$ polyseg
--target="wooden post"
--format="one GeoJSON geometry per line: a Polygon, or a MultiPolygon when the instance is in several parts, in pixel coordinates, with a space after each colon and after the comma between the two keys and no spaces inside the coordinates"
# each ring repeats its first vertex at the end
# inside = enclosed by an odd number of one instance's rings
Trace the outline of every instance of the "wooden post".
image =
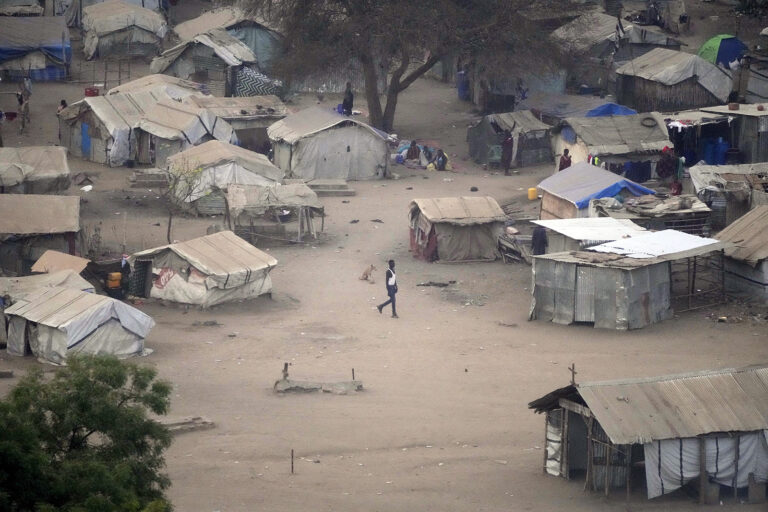
{"type": "MultiPolygon", "coordinates": [[[[604,484],[605,486],[605,496],[607,497],[609,496],[610,482],[611,458],[612,447],[610,444],[606,444],[606,449],[605,472],[604,484]]],[[[610,443],[610,441],[607,442],[610,443]]]]}
{"type": "Polygon", "coordinates": [[[740,435],[737,435],[736,438],[735,457],[734,461],[735,465],[735,470],[732,484],[733,490],[734,499],[738,499],[738,472],[739,468],[740,448],[740,435]]]}
{"type": "Polygon", "coordinates": [[[293,476],[294,472],[294,449],[291,449],[291,473],[293,476]]]}
{"type": "Polygon", "coordinates": [[[591,437],[592,437],[592,427],[594,419],[590,417],[587,423],[587,467],[586,472],[584,489],[587,490],[590,486],[592,482],[593,474],[593,445],[591,437]]]}
{"type": "Polygon", "coordinates": [[[547,451],[548,442],[548,438],[547,434],[549,427],[549,421],[551,412],[546,410],[545,415],[545,435],[543,455],[543,471],[546,475],[547,471],[547,457],[548,449],[547,451]]]}
{"type": "Polygon", "coordinates": [[[688,307],[690,310],[691,304],[691,298],[692,300],[691,293],[691,261],[690,257],[686,258],[687,266],[687,281],[686,292],[688,296],[688,307]]]}
{"type": "Polygon", "coordinates": [[[721,287],[721,302],[725,303],[726,299],[725,273],[725,259],[724,250],[720,250],[720,265],[721,273],[720,277],[721,287]]]}
{"type": "Polygon", "coordinates": [[[298,236],[297,241],[300,242],[302,241],[302,237],[303,217],[303,207],[299,207],[298,218],[298,236]]]}
{"type": "Polygon", "coordinates": [[[626,501],[628,502],[630,498],[631,492],[631,483],[632,461],[632,445],[626,445],[626,451],[627,449],[626,458],[626,473],[627,471],[626,480],[626,501]]]}
{"type": "Polygon", "coordinates": [[[689,308],[691,308],[696,287],[697,262],[697,257],[695,255],[693,258],[693,273],[691,279],[691,288],[689,292],[689,308]]]}
{"type": "Polygon", "coordinates": [[[563,408],[562,434],[561,435],[561,474],[569,481],[569,471],[568,450],[569,446],[568,442],[569,428],[569,411],[563,408]]]}
{"type": "Polygon", "coordinates": [[[324,230],[324,217],[325,219],[324,207],[321,212],[322,216],[321,225],[321,232],[325,231],[324,230]]]}
{"type": "Polygon", "coordinates": [[[705,492],[705,488],[707,485],[706,462],[706,454],[705,439],[700,436],[699,441],[700,472],[699,479],[699,504],[705,504],[706,500],[705,492]]]}
{"type": "Polygon", "coordinates": [[[354,382],[355,378],[355,371],[353,367],[352,369],[352,379],[354,382]]]}

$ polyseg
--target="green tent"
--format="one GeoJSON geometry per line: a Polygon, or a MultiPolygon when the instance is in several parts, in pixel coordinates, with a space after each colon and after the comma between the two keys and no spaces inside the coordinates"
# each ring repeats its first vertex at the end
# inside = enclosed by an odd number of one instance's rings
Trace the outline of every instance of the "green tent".
{"type": "Polygon", "coordinates": [[[721,64],[727,67],[730,62],[740,59],[747,50],[746,45],[734,36],[726,34],[720,34],[710,39],[703,44],[699,50],[698,56],[714,64],[721,64]]]}

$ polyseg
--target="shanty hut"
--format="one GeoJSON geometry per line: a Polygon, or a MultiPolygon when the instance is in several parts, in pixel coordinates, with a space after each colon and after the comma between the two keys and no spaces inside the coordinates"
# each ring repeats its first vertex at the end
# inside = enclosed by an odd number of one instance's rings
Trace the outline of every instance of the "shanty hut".
{"type": "Polygon", "coordinates": [[[39,0],[0,0],[0,16],[42,16],[44,12],[44,8],[41,4],[39,0]]]}
{"type": "Polygon", "coordinates": [[[309,181],[315,179],[328,179],[359,180],[386,177],[389,159],[389,151],[385,134],[362,122],[327,109],[312,107],[290,115],[270,126],[267,131],[274,150],[274,161],[277,166],[295,177],[309,181]]]}
{"type": "Polygon", "coordinates": [[[759,105],[749,104],[739,104],[737,110],[731,110],[727,105],[702,108],[703,112],[713,115],[727,116],[731,122],[731,129],[735,136],[732,145],[734,149],[730,149],[729,161],[725,162],[730,164],[768,162],[768,136],[766,132],[768,125],[768,111],[759,108],[759,105]]]}
{"type": "Polygon", "coordinates": [[[664,114],[668,130],[675,149],[675,153],[685,158],[686,163],[692,164],[702,161],[710,165],[721,165],[726,163],[728,148],[734,147],[735,135],[734,131],[739,120],[725,114],[708,113],[698,109],[677,112],[670,114],[664,114]]]}
{"type": "Polygon", "coordinates": [[[725,71],[695,55],[662,48],[657,48],[648,53],[630,61],[617,69],[617,97],[619,102],[640,111],[677,111],[722,104],[727,101],[732,88],[732,80],[725,71]]]}
{"type": "Polygon", "coordinates": [[[415,257],[428,261],[481,261],[494,260],[499,256],[497,240],[503,229],[507,217],[494,198],[487,197],[455,197],[413,200],[409,207],[410,239],[410,249],[415,257]]]}
{"type": "Polygon", "coordinates": [[[205,84],[215,96],[247,96],[257,94],[276,94],[278,90],[274,83],[260,73],[257,66],[258,59],[251,49],[239,40],[222,29],[214,29],[170,48],[152,60],[150,67],[151,73],[161,73],[205,84]],[[252,83],[263,77],[259,90],[255,90],[252,83]]]}
{"type": "Polygon", "coordinates": [[[467,139],[469,146],[469,153],[475,162],[484,164],[499,163],[501,158],[501,146],[506,129],[511,132],[515,140],[512,159],[513,166],[527,166],[551,161],[552,157],[549,131],[551,127],[538,120],[530,110],[498,114],[492,114],[485,116],[476,124],[467,129],[467,139]]]}
{"type": "Polygon", "coordinates": [[[712,218],[712,224],[715,229],[720,229],[732,223],[751,209],[761,205],[768,205],[768,163],[728,165],[696,165],[689,168],[690,177],[697,195],[709,203],[713,211],[712,218]]]}
{"type": "Polygon", "coordinates": [[[710,230],[711,209],[702,201],[693,194],[682,194],[677,196],[657,195],[644,195],[637,197],[627,197],[621,202],[612,197],[590,200],[589,209],[590,217],[630,220],[636,224],[650,230],[672,229],[699,236],[708,234],[710,230]]]}
{"type": "Polygon", "coordinates": [[[615,105],[613,98],[609,97],[602,98],[589,95],[573,95],[542,92],[528,92],[526,97],[519,102],[516,108],[520,110],[530,110],[537,118],[550,125],[554,125],[566,118],[577,117],[593,117],[597,115],[624,115],[628,111],[614,107],[609,107],[607,113],[600,112],[608,105],[615,105]]]}
{"type": "Polygon", "coordinates": [[[0,147],[0,193],[54,194],[63,192],[70,187],[70,172],[67,159],[67,149],[63,147],[53,146],[0,147]]]}
{"type": "Polygon", "coordinates": [[[272,164],[266,156],[215,139],[173,155],[167,161],[176,200],[184,207],[193,210],[199,214],[214,215],[227,213],[223,191],[233,184],[256,185],[276,185],[283,179],[283,171],[272,164]]]}
{"type": "Polygon", "coordinates": [[[665,230],[621,239],[591,247],[588,251],[564,252],[533,256],[533,299],[530,318],[566,325],[577,323],[592,323],[594,327],[621,330],[636,329],[671,318],[674,313],[720,304],[725,298],[722,282],[722,249],[726,246],[716,240],[703,238],[672,230],[665,230]]]}
{"type": "Polygon", "coordinates": [[[542,193],[540,217],[542,220],[553,219],[564,219],[590,216],[588,207],[591,199],[610,197],[621,195],[625,197],[656,193],[651,189],[647,188],[623,177],[585,162],[575,164],[545,179],[537,186],[542,193]]]}
{"type": "Polygon", "coordinates": [[[647,230],[627,219],[616,219],[608,217],[594,217],[590,218],[579,218],[540,220],[534,220],[530,222],[545,228],[547,233],[547,242],[546,253],[554,253],[568,251],[577,251],[607,242],[646,234],[647,230]]]}
{"type": "Polygon", "coordinates": [[[156,12],[122,0],[108,0],[101,3],[94,4],[85,8],[83,14],[83,29],[85,33],[83,49],[86,59],[115,55],[129,57],[141,56],[146,58],[157,54],[167,31],[167,24],[162,15],[156,12]]]}
{"type": "Polygon", "coordinates": [[[132,306],[111,298],[71,288],[55,287],[40,288],[25,296],[4,311],[8,321],[8,353],[15,356],[33,355],[43,362],[64,365],[68,356],[74,354],[107,354],[122,358],[144,354],[144,341],[154,324],[152,318],[132,306]]]}
{"type": "Polygon", "coordinates": [[[223,231],[217,233],[136,253],[129,258],[132,269],[132,294],[206,307],[230,301],[254,298],[260,295],[271,293],[272,285],[269,273],[277,264],[277,260],[248,243],[230,231],[223,231]]]}
{"type": "Polygon", "coordinates": [[[648,378],[586,383],[573,383],[529,403],[529,408],[545,415],[546,440],[544,466],[545,474],[569,479],[578,477],[585,478],[585,488],[608,493],[612,489],[625,488],[628,496],[637,481],[644,481],[648,499],[674,492],[682,487],[697,486],[700,503],[718,505],[722,486],[734,494],[743,490],[750,502],[764,503],[768,476],[768,448],[765,437],[768,421],[764,404],[768,388],[768,367],[750,367],[740,369],[727,369],[648,378]]]}
{"type": "Polygon", "coordinates": [[[654,175],[656,161],[661,158],[662,150],[670,144],[667,127],[662,116],[654,112],[641,114],[621,116],[566,118],[553,132],[552,145],[556,157],[563,154],[564,150],[569,149],[573,161],[584,162],[591,156],[596,165],[604,164],[607,169],[636,182],[645,182],[654,175]]]}
{"type": "MultiPolygon", "coordinates": [[[[110,0],[62,0],[69,3],[61,17],[65,20],[68,27],[81,27],[83,20],[85,10],[89,7],[110,0]]],[[[163,5],[163,0],[122,0],[134,5],[164,14],[163,5]]]]}
{"type": "Polygon", "coordinates": [[[726,248],[725,271],[725,285],[727,291],[746,293],[763,301],[768,301],[768,205],[761,205],[738,219],[715,236],[718,240],[731,243],[731,247],[726,248]]]}
{"type": "Polygon", "coordinates": [[[318,232],[324,231],[324,208],[316,193],[304,183],[292,183],[283,185],[264,186],[256,185],[229,185],[227,189],[228,221],[235,234],[255,244],[260,236],[267,236],[273,240],[277,238],[289,241],[287,221],[296,220],[296,237],[289,240],[301,242],[305,237],[318,238],[318,232]],[[316,229],[314,217],[321,217],[320,230],[316,229]]]}
{"type": "Polygon", "coordinates": [[[31,266],[48,248],[75,255],[77,242],[76,234],[80,231],[80,223],[79,214],[80,198],[76,196],[0,194],[0,267],[8,274],[23,275],[29,273],[31,266]]]}
{"type": "Polygon", "coordinates": [[[205,109],[214,115],[228,122],[234,129],[241,147],[266,154],[271,146],[267,132],[267,127],[286,116],[288,112],[284,103],[277,97],[273,95],[234,97],[196,96],[188,96],[184,101],[201,108],[205,109]]]}
{"type": "Polygon", "coordinates": [[[61,80],[67,77],[72,54],[69,32],[62,18],[53,16],[0,16],[0,80],[18,80],[25,76],[34,81],[42,81],[61,80]]]}

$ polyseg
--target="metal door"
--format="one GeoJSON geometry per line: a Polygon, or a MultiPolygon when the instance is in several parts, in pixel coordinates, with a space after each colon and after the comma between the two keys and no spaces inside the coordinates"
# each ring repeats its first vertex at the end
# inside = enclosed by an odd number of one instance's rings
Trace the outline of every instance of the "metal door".
{"type": "Polygon", "coordinates": [[[577,322],[595,322],[595,311],[594,307],[595,299],[595,280],[596,268],[583,266],[578,266],[576,273],[576,283],[575,316],[574,320],[577,322]]]}
{"type": "Polygon", "coordinates": [[[89,125],[85,123],[81,123],[81,143],[82,157],[85,159],[90,159],[91,155],[91,140],[89,134],[89,125]]]}

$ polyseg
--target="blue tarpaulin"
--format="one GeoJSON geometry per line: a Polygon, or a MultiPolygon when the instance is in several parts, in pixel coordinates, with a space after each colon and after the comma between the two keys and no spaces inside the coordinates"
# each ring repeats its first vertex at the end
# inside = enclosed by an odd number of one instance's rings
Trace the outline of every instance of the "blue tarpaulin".
{"type": "Polygon", "coordinates": [[[21,17],[1,16],[0,21],[0,62],[21,58],[30,53],[40,51],[47,57],[48,63],[62,66],[70,64],[72,54],[69,33],[63,17],[21,17]]]}
{"type": "Polygon", "coordinates": [[[607,103],[588,111],[585,115],[585,117],[600,117],[607,116],[630,115],[635,115],[637,112],[625,106],[614,103],[607,103]]]}

